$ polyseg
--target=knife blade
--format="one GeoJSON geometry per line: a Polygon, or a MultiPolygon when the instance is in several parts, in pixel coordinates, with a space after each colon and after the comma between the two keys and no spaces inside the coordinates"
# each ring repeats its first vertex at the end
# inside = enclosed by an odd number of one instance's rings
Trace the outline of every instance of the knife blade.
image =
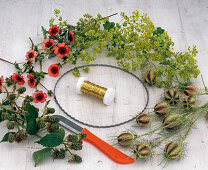
{"type": "Polygon", "coordinates": [[[64,127],[73,132],[74,133],[86,133],[87,135],[87,137],[83,139],[83,140],[88,142],[92,144],[105,154],[114,161],[121,164],[129,164],[134,162],[134,159],[126,155],[114,147],[110,145],[95,135],[87,129],[80,126],[66,118],[60,115],[53,115],[56,117],[60,119],[59,124],[64,127]]]}

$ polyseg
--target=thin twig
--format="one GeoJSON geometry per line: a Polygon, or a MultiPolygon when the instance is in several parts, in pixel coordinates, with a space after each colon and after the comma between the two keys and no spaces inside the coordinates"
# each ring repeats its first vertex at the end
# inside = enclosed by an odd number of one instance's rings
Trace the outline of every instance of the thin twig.
{"type": "Polygon", "coordinates": [[[115,13],[113,14],[112,14],[108,16],[98,19],[97,21],[102,20],[106,18],[108,18],[112,16],[117,15],[119,13],[115,13]]]}
{"type": "Polygon", "coordinates": [[[30,36],[29,39],[30,40],[32,45],[31,48],[32,50],[34,46],[34,44],[32,40],[30,36]]]}
{"type": "Polygon", "coordinates": [[[0,60],[1,60],[10,64],[14,65],[15,64],[11,62],[2,58],[0,58],[0,60]]]}

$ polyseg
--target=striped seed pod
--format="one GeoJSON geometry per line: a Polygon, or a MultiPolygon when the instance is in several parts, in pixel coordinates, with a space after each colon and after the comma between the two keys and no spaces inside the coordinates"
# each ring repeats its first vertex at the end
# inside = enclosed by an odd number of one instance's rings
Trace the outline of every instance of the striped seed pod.
{"type": "Polygon", "coordinates": [[[191,85],[187,86],[186,86],[184,90],[184,94],[188,96],[192,96],[196,95],[197,91],[195,87],[191,85]]]}
{"type": "Polygon", "coordinates": [[[170,109],[169,110],[169,106],[166,102],[162,102],[160,103],[155,105],[154,110],[154,111],[157,115],[162,116],[168,113],[170,109]]]}
{"type": "Polygon", "coordinates": [[[182,122],[181,117],[182,119],[181,115],[175,114],[171,114],[169,115],[165,117],[164,116],[163,122],[163,126],[166,126],[166,128],[171,129],[175,128],[176,127],[181,124],[181,120],[182,122]]]}
{"type": "Polygon", "coordinates": [[[192,110],[195,106],[196,102],[196,99],[192,96],[188,96],[184,99],[183,104],[184,108],[188,110],[192,110]]]}
{"type": "Polygon", "coordinates": [[[117,137],[118,144],[120,144],[120,145],[125,147],[130,146],[134,143],[136,138],[135,135],[134,135],[130,133],[126,132],[121,134],[117,137]]]}
{"type": "Polygon", "coordinates": [[[151,145],[147,144],[136,144],[138,145],[134,146],[133,152],[135,155],[137,160],[138,159],[146,159],[150,157],[151,155],[152,148],[151,145]]]}
{"type": "Polygon", "coordinates": [[[156,75],[155,71],[151,70],[150,70],[146,72],[144,79],[145,83],[149,85],[150,86],[154,85],[155,83],[156,75]]]}
{"type": "Polygon", "coordinates": [[[176,90],[172,89],[169,90],[164,93],[165,102],[166,100],[169,104],[173,105],[176,105],[179,101],[179,94],[176,90]]]}
{"type": "Polygon", "coordinates": [[[146,126],[150,124],[150,116],[146,114],[141,114],[137,116],[136,119],[136,123],[140,126],[146,126]]]}
{"type": "Polygon", "coordinates": [[[183,149],[181,144],[177,142],[168,142],[170,143],[166,144],[164,151],[165,153],[165,157],[168,159],[179,159],[182,155],[182,153],[183,149]]]}

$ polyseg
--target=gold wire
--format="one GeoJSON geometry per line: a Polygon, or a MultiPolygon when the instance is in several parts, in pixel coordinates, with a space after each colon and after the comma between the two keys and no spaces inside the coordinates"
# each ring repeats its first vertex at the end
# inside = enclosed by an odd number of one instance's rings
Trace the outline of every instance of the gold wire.
{"type": "Polygon", "coordinates": [[[107,88],[103,87],[100,86],[85,80],[82,84],[80,90],[82,92],[91,96],[93,96],[103,100],[105,94],[107,90],[107,88]]]}

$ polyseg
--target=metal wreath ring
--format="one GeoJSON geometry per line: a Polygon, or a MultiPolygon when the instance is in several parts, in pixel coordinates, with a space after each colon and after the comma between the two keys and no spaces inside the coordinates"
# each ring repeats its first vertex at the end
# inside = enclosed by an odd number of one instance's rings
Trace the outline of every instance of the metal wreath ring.
{"type": "Polygon", "coordinates": [[[109,128],[119,126],[129,122],[135,119],[136,117],[136,116],[126,121],[119,123],[110,125],[102,126],[92,125],[81,121],[72,116],[65,111],[61,106],[56,97],[56,89],[57,85],[62,78],[67,74],[73,71],[73,70],[82,68],[87,67],[97,67],[95,66],[102,67],[108,67],[120,70],[125,72],[129,74],[135,78],[142,84],[145,89],[147,96],[147,100],[145,106],[141,112],[139,113],[145,112],[143,111],[147,108],[149,101],[149,92],[146,86],[142,80],[134,74],[128,71],[118,67],[112,65],[102,64],[91,64],[87,65],[79,66],[70,70],[66,72],[59,78],[55,84],[54,89],[54,98],[56,103],[64,113],[72,119],[76,121],[77,122],[90,127],[97,128],[109,128]]]}

